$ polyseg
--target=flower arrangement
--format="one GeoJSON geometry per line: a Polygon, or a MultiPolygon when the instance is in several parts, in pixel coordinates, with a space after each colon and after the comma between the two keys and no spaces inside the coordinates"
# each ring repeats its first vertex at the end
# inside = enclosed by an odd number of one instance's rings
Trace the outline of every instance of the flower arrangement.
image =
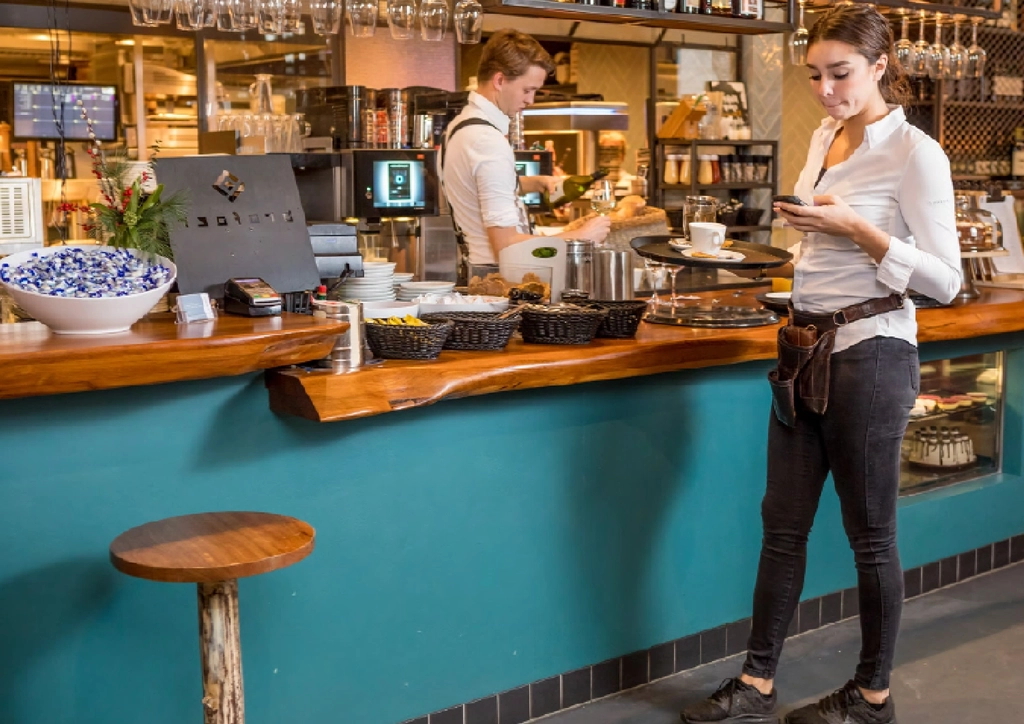
{"type": "Polygon", "coordinates": [[[137,166],[129,160],[126,149],[122,147],[111,153],[105,152],[96,138],[92,124],[81,100],[78,100],[81,114],[87,124],[90,141],[87,152],[92,160],[93,172],[99,183],[104,203],[91,203],[88,208],[91,218],[83,228],[91,237],[107,245],[122,248],[134,248],[171,259],[170,228],[176,224],[184,224],[187,218],[187,196],[181,191],[163,199],[163,184],[158,184],[148,194],[146,188],[153,177],[159,146],[155,146],[146,170],[137,175],[137,166]]]}

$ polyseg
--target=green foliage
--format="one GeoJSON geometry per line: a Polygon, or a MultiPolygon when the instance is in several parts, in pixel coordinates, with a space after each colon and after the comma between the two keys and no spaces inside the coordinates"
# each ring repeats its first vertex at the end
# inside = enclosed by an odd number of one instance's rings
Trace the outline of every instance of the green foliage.
{"type": "Polygon", "coordinates": [[[140,176],[134,176],[135,168],[129,160],[126,150],[122,148],[109,155],[95,149],[90,149],[94,167],[94,173],[99,181],[105,202],[90,204],[93,220],[85,229],[94,238],[110,246],[125,248],[133,248],[171,258],[170,230],[179,224],[184,224],[187,218],[188,201],[186,192],[180,191],[167,198],[163,197],[163,184],[157,185],[152,193],[146,194],[142,188],[152,174],[152,160],[149,169],[140,176]]]}

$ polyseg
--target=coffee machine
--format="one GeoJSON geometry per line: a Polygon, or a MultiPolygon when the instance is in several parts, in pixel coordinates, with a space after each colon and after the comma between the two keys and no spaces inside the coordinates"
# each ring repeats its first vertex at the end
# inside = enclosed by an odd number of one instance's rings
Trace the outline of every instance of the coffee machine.
{"type": "Polygon", "coordinates": [[[434,148],[439,140],[434,127],[436,122],[432,112],[417,110],[419,97],[433,97],[445,92],[425,86],[375,89],[363,86],[350,85],[305,89],[296,92],[296,110],[305,114],[305,120],[310,124],[311,132],[308,147],[323,148],[330,150],[371,149],[434,148]]]}
{"type": "Polygon", "coordinates": [[[435,165],[437,156],[433,150],[405,149],[346,149],[338,152],[293,154],[291,160],[304,213],[310,221],[355,226],[360,253],[365,258],[382,258],[397,262],[396,272],[413,272],[420,278],[431,278],[426,272],[429,265],[421,241],[424,222],[438,215],[438,182],[435,165]]]}

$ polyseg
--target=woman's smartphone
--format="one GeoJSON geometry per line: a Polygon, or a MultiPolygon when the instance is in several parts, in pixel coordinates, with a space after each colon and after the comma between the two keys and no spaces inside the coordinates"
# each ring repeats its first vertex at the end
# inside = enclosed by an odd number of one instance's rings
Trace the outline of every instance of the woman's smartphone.
{"type": "Polygon", "coordinates": [[[777,195],[773,196],[773,203],[786,203],[801,206],[805,206],[807,205],[800,197],[793,195],[777,195]]]}

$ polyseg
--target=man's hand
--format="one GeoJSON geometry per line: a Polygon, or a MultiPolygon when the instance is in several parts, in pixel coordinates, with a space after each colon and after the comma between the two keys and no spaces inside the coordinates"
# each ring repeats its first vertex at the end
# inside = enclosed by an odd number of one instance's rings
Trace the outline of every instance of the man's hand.
{"type": "Polygon", "coordinates": [[[523,176],[519,178],[521,191],[523,194],[536,193],[543,193],[554,194],[556,185],[560,179],[555,176],[523,176]]]}
{"type": "Polygon", "coordinates": [[[589,240],[599,243],[605,241],[611,230],[611,221],[608,216],[596,216],[589,219],[581,226],[571,231],[565,232],[559,235],[567,239],[580,239],[589,240]]]}

